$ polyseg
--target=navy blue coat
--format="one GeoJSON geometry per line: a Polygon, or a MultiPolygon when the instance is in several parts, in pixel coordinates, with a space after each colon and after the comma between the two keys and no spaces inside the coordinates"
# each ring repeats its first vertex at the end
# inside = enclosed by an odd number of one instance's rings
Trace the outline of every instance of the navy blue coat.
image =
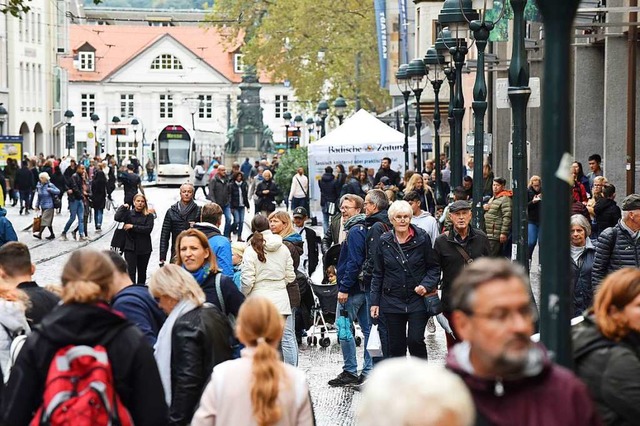
{"type": "Polygon", "coordinates": [[[374,254],[374,268],[371,289],[371,306],[379,306],[382,313],[395,313],[426,312],[426,308],[422,297],[415,293],[414,288],[419,285],[424,286],[429,293],[436,289],[440,278],[440,269],[428,234],[423,230],[412,225],[414,236],[409,241],[399,246],[393,230],[383,234],[374,254]],[[400,246],[404,254],[405,262],[400,252],[400,246]]]}
{"type": "Polygon", "coordinates": [[[342,243],[337,266],[337,274],[339,291],[343,293],[354,294],[362,293],[359,281],[366,257],[366,238],[367,230],[365,226],[365,220],[363,219],[351,225],[347,232],[347,237],[342,243]]]}
{"type": "Polygon", "coordinates": [[[113,298],[111,302],[112,308],[122,313],[128,320],[136,325],[145,336],[151,346],[155,345],[159,331],[164,323],[166,316],[158,306],[157,302],[152,297],[146,285],[130,285],[117,293],[113,298]]]}

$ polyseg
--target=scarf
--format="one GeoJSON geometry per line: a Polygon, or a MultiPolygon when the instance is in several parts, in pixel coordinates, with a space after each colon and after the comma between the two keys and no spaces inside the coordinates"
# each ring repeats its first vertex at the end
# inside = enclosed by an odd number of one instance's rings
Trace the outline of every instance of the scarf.
{"type": "Polygon", "coordinates": [[[207,262],[202,267],[197,270],[193,272],[190,272],[199,285],[202,285],[209,275],[210,273],[210,266],[207,262]]]}
{"type": "Polygon", "coordinates": [[[159,332],[157,341],[154,347],[154,354],[157,364],[165,394],[165,399],[168,406],[171,406],[172,395],[171,374],[172,329],[177,319],[196,308],[195,304],[189,300],[183,299],[176,305],[167,318],[159,332]]]}
{"type": "Polygon", "coordinates": [[[352,218],[347,219],[343,226],[344,230],[347,231],[354,225],[357,223],[365,220],[366,216],[365,214],[357,214],[351,217],[352,218]]]}

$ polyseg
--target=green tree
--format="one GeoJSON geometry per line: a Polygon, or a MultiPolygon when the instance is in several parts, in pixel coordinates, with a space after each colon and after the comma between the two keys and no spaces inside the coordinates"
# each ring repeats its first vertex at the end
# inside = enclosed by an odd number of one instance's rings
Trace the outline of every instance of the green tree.
{"type": "Polygon", "coordinates": [[[308,166],[307,147],[304,148],[294,149],[287,152],[280,158],[278,167],[274,177],[275,182],[279,187],[281,196],[278,197],[279,201],[285,199],[289,195],[291,184],[291,180],[296,173],[298,167],[303,167],[306,175],[308,176],[308,166]]]}
{"type": "Polygon", "coordinates": [[[235,48],[239,46],[239,40],[245,43],[241,47],[245,64],[255,64],[276,79],[289,81],[294,89],[299,100],[308,103],[302,109],[312,110],[319,100],[328,95],[331,100],[342,94],[353,108],[357,95],[366,109],[380,111],[389,106],[389,91],[379,87],[379,75],[376,30],[373,1],[363,2],[359,0],[298,0],[294,2],[265,0],[218,0],[206,18],[225,32],[228,47],[235,48]]]}

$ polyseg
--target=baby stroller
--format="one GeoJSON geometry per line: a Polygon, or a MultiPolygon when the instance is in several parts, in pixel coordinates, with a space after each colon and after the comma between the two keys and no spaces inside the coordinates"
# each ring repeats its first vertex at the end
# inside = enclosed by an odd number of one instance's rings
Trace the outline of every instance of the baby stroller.
{"type": "Polygon", "coordinates": [[[307,332],[307,343],[309,346],[318,344],[322,347],[330,347],[331,341],[327,334],[329,331],[334,329],[333,324],[336,318],[336,314],[338,287],[337,284],[311,284],[314,297],[314,304],[311,309],[311,313],[313,320],[311,326],[307,332]]]}

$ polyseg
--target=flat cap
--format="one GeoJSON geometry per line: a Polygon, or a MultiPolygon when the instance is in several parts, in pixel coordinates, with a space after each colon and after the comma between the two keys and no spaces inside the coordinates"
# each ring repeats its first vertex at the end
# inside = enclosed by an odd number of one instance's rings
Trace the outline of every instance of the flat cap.
{"type": "Polygon", "coordinates": [[[449,212],[456,212],[460,210],[470,210],[471,208],[471,204],[467,201],[461,200],[460,200],[453,202],[449,207],[449,212]]]}
{"type": "Polygon", "coordinates": [[[623,199],[622,204],[622,210],[625,211],[640,210],[640,194],[631,194],[629,195],[623,199]]]}

